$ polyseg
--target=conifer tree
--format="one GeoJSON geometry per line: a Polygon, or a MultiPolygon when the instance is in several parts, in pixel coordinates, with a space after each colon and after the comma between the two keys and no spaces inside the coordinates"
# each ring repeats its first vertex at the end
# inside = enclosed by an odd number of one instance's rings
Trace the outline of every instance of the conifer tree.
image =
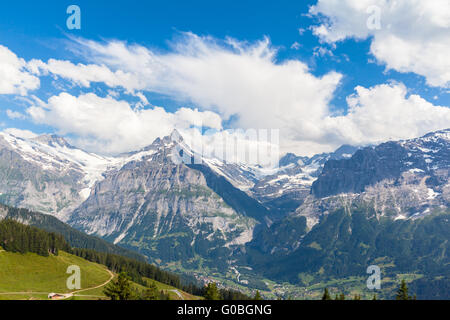
{"type": "Polygon", "coordinates": [[[125,272],[121,272],[116,280],[112,281],[106,288],[103,293],[112,300],[133,300],[133,292],[132,292],[130,279],[125,272]]]}
{"type": "Polygon", "coordinates": [[[326,289],[325,287],[324,293],[322,299],[323,300],[332,300],[327,287],[326,289]]]}
{"type": "Polygon", "coordinates": [[[253,299],[254,300],[258,301],[263,300],[261,295],[259,291],[257,290],[255,295],[253,299]]]}
{"type": "Polygon", "coordinates": [[[145,291],[144,290],[143,296],[143,300],[161,300],[161,294],[154,283],[151,283],[145,291]]]}
{"type": "Polygon", "coordinates": [[[221,300],[221,298],[216,283],[209,283],[206,288],[205,292],[205,296],[204,296],[206,300],[221,300]]]}
{"type": "Polygon", "coordinates": [[[399,290],[397,291],[396,300],[415,300],[415,296],[414,298],[410,296],[409,295],[409,290],[405,280],[402,280],[399,290]]]}

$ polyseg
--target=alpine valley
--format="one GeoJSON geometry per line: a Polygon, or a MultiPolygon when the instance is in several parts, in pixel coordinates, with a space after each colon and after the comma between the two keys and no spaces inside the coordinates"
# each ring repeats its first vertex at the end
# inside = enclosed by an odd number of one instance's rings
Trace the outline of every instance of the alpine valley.
{"type": "MultiPolygon", "coordinates": [[[[195,154],[176,131],[170,136],[160,138],[142,150],[113,157],[100,156],[73,147],[62,138],[54,135],[45,135],[34,138],[21,138],[5,132],[0,133],[0,202],[11,207],[24,208],[44,214],[37,220],[27,215],[21,222],[31,222],[45,228],[45,215],[51,215],[52,225],[58,225],[56,218],[80,231],[103,239],[102,247],[137,253],[164,269],[191,276],[200,281],[214,280],[222,286],[237,289],[249,293],[256,289],[269,298],[277,297],[306,299],[319,297],[325,287],[332,288],[331,293],[359,294],[370,298],[375,293],[366,288],[367,268],[374,264],[382,269],[382,289],[376,292],[381,298],[392,298],[399,279],[405,279],[419,299],[450,299],[450,129],[431,133],[419,138],[359,148],[346,145],[331,153],[305,157],[288,154],[280,159],[279,168],[269,173],[256,166],[225,162],[214,158],[203,158],[200,164],[178,164],[173,158],[179,155],[190,157],[195,154]]],[[[0,219],[7,217],[0,209],[0,219]]]]}

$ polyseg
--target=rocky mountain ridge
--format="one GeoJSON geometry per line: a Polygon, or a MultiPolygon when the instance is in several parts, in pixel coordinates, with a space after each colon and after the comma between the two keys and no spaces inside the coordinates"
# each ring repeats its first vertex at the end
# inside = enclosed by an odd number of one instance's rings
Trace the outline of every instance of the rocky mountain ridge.
{"type": "Polygon", "coordinates": [[[413,221],[448,211],[450,189],[448,181],[449,171],[450,130],[443,130],[415,139],[388,143],[360,149],[345,145],[333,153],[317,155],[310,158],[288,154],[280,160],[280,169],[262,172],[258,167],[206,158],[199,165],[189,162],[196,155],[175,131],[171,136],[155,140],[153,144],[141,150],[114,157],[105,157],[85,152],[71,146],[62,138],[46,135],[29,139],[21,138],[5,133],[0,134],[0,200],[9,205],[24,207],[51,214],[82,231],[139,252],[153,262],[163,266],[177,266],[178,270],[237,270],[240,265],[258,269],[257,257],[265,256],[261,265],[299,256],[298,250],[310,250],[304,247],[316,244],[303,242],[316,237],[321,228],[338,212],[352,219],[353,212],[362,212],[370,219],[397,221],[413,221]],[[178,162],[180,156],[185,162],[178,162]]]}

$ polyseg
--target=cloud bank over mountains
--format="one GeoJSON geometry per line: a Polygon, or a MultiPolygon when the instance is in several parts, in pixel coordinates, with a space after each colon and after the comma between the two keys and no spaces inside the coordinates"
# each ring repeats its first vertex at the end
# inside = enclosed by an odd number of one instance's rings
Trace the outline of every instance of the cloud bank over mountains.
{"type": "MultiPolygon", "coordinates": [[[[174,129],[189,130],[200,125],[220,131],[229,128],[256,129],[280,129],[281,151],[308,155],[331,150],[343,144],[361,145],[389,140],[411,138],[433,131],[450,127],[450,107],[432,104],[418,95],[411,94],[404,84],[393,81],[369,87],[356,86],[354,93],[347,97],[348,111],[336,113],[332,101],[345,75],[331,70],[323,76],[316,76],[304,61],[295,59],[279,60],[278,50],[267,38],[251,43],[229,38],[223,40],[191,33],[182,33],[172,42],[169,50],[163,51],[115,40],[101,42],[78,38],[71,38],[71,51],[80,53],[84,63],[53,59],[43,61],[37,58],[26,61],[4,46],[0,46],[0,94],[26,96],[29,105],[20,112],[8,109],[3,110],[11,118],[49,126],[61,135],[68,135],[73,143],[87,150],[107,154],[121,153],[142,148],[158,137],[169,134],[174,129]],[[80,88],[80,93],[66,92],[56,86],[50,95],[39,95],[40,79],[48,77],[55,83],[65,83],[80,88]],[[153,94],[163,95],[176,102],[179,108],[173,111],[151,104],[153,94]],[[106,90],[96,90],[99,85],[106,90]]],[[[446,6],[440,1],[343,1],[321,0],[309,10],[310,15],[319,17],[319,24],[312,30],[322,41],[334,44],[351,38],[372,40],[371,53],[389,69],[423,75],[430,86],[448,87],[450,79],[450,44],[448,11],[438,9],[446,6]],[[375,3],[381,7],[381,30],[370,30],[367,26],[367,8],[375,3]]]]}
{"type": "Polygon", "coordinates": [[[28,108],[27,112],[33,121],[53,127],[62,135],[72,134],[77,137],[71,140],[77,145],[87,150],[100,151],[105,154],[116,154],[140,149],[150,144],[155,138],[170,134],[174,128],[183,129],[188,129],[193,125],[201,123],[208,127],[221,130],[221,118],[215,113],[208,111],[201,112],[196,109],[182,108],[173,113],[167,112],[162,107],[155,107],[147,109],[134,109],[127,101],[115,99],[111,97],[100,97],[92,93],[81,95],[76,97],[66,93],[62,93],[57,96],[51,97],[47,103],[41,102],[40,105],[35,105],[28,108]]]}

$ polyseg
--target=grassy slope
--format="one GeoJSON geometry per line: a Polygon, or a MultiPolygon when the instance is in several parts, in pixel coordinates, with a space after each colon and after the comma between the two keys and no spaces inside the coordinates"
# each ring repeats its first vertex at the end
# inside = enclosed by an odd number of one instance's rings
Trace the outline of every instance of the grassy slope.
{"type": "Polygon", "coordinates": [[[52,216],[30,211],[26,209],[17,209],[0,204],[0,211],[8,212],[7,213],[6,219],[10,219],[36,227],[45,231],[63,235],[70,246],[77,248],[83,248],[92,249],[99,252],[111,253],[134,259],[141,261],[146,261],[145,257],[137,253],[112,244],[104,240],[84,233],[71,227],[52,216]]]}
{"type": "MultiPolygon", "coordinates": [[[[81,279],[82,289],[89,289],[103,284],[109,280],[111,276],[106,267],[60,251],[59,256],[42,257],[35,254],[21,254],[6,252],[0,248],[0,300],[41,299],[47,299],[48,293],[68,293],[72,291],[67,289],[66,284],[67,279],[70,275],[66,273],[68,266],[75,265],[79,266],[81,270],[81,279]],[[11,293],[21,293],[19,294],[9,294],[11,293]]],[[[80,300],[98,299],[103,297],[103,287],[77,293],[73,299],[80,300]]],[[[176,293],[172,291],[177,289],[152,280],[147,280],[155,283],[158,289],[168,292],[171,298],[176,300],[180,299],[176,293]]],[[[178,290],[185,300],[199,299],[179,290],[178,290]]],[[[136,287],[143,289],[144,287],[135,284],[136,287]]]]}
{"type": "Polygon", "coordinates": [[[32,294],[20,295],[8,295],[0,294],[0,299],[8,299],[12,297],[20,299],[24,297],[35,298],[46,298],[49,292],[64,293],[68,293],[72,290],[67,290],[66,283],[67,279],[70,275],[66,273],[68,267],[75,264],[81,268],[81,280],[82,290],[100,285],[104,283],[110,279],[110,275],[104,266],[92,263],[78,257],[62,252],[58,256],[42,257],[35,254],[25,254],[25,255],[0,251],[0,293],[17,292],[32,292],[32,294]]]}

